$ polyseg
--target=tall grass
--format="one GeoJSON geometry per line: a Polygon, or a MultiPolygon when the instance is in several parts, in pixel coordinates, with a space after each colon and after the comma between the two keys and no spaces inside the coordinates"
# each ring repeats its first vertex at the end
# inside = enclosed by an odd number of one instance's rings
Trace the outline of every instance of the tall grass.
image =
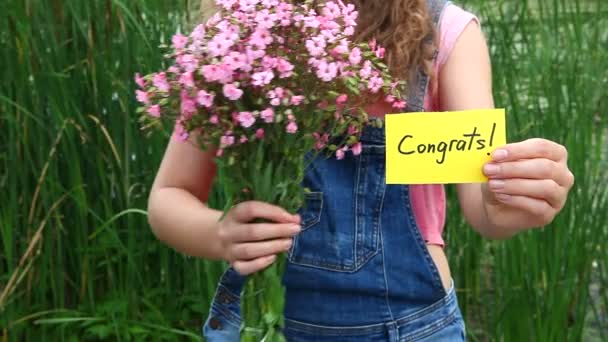
{"type": "Polygon", "coordinates": [[[569,165],[576,177],[576,183],[565,209],[550,226],[523,234],[507,242],[487,242],[469,232],[457,215],[457,207],[451,207],[449,227],[450,254],[471,329],[470,336],[474,340],[529,341],[570,341],[600,339],[608,340],[608,321],[606,316],[608,287],[605,269],[608,262],[608,184],[606,136],[608,105],[608,31],[608,5],[603,1],[523,1],[477,2],[470,4],[485,20],[483,24],[492,48],[495,95],[497,105],[508,109],[508,134],[511,142],[532,137],[544,137],[567,145],[570,158],[569,165]],[[594,288],[594,295],[590,298],[589,288],[594,288]]]}
{"type": "Polygon", "coordinates": [[[1,120],[0,187],[2,191],[0,210],[1,251],[0,256],[0,322],[4,338],[9,341],[78,340],[85,338],[119,340],[141,337],[163,340],[180,336],[196,337],[211,295],[213,279],[206,276],[215,265],[185,258],[158,243],[150,233],[145,214],[147,192],[166,139],[144,139],[133,119],[133,73],[159,69],[161,61],[157,46],[175,32],[178,22],[184,22],[188,1],[127,0],[94,1],[58,0],[48,1],[2,1],[0,21],[0,104],[1,120]]]}
{"type": "MultiPolygon", "coordinates": [[[[196,340],[222,265],[186,258],[159,243],[150,232],[145,215],[147,193],[167,139],[163,138],[144,139],[133,117],[133,73],[160,69],[162,59],[157,48],[182,24],[187,24],[188,1],[136,0],[70,0],[24,1],[9,0],[0,3],[0,129],[0,287],[0,333],[2,341],[121,340],[196,340]]],[[[564,0],[507,0],[495,2],[468,1],[481,16],[492,47],[497,105],[508,108],[508,128],[511,141],[539,135],[565,143],[570,151],[570,165],[578,179],[566,209],[549,228],[524,234],[508,242],[485,242],[463,224],[456,206],[451,205],[447,232],[450,258],[471,340],[534,341],[588,340],[594,336],[608,341],[608,256],[606,146],[608,63],[607,5],[601,0],[586,1],[564,0]]]]}

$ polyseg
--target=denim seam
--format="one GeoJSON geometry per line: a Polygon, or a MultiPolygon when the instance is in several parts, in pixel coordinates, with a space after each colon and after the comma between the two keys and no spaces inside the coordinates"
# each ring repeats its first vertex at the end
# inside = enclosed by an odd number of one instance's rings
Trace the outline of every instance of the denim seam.
{"type": "Polygon", "coordinates": [[[314,334],[318,334],[319,330],[323,330],[323,336],[350,336],[384,332],[385,323],[378,323],[367,325],[348,327],[335,327],[319,325],[286,319],[286,322],[291,322],[291,325],[286,325],[286,329],[289,330],[297,331],[314,334]]]}
{"type": "MultiPolygon", "coordinates": [[[[318,335],[321,330],[323,331],[323,336],[338,336],[343,335],[350,336],[384,332],[386,325],[392,322],[385,322],[366,325],[345,327],[333,326],[325,326],[288,319],[285,320],[291,324],[286,325],[286,329],[296,331],[318,335]]],[[[393,321],[399,328],[406,324],[429,315],[445,306],[450,304],[455,300],[451,291],[450,294],[430,305],[414,313],[410,314],[405,317],[393,321]]],[[[451,312],[443,318],[430,324],[435,332],[435,326],[448,320],[451,321],[441,326],[449,324],[456,314],[458,308],[454,308],[451,312]]],[[[415,335],[428,333],[428,329],[423,331],[417,331],[415,335]]],[[[410,336],[405,337],[409,338],[410,336]]]]}
{"type": "Polygon", "coordinates": [[[365,168],[367,163],[364,163],[364,155],[359,155],[357,159],[358,159],[357,168],[357,174],[355,182],[354,191],[354,214],[355,212],[354,218],[355,240],[353,244],[353,254],[355,266],[356,269],[359,263],[358,248],[359,241],[361,240],[359,236],[360,231],[359,226],[360,217],[359,208],[359,200],[360,202],[359,194],[362,192],[360,188],[361,186],[361,176],[362,168],[365,168]]]}
{"type": "Polygon", "coordinates": [[[379,188],[379,192],[377,195],[376,201],[378,204],[377,210],[373,218],[374,220],[373,224],[372,237],[373,244],[372,248],[375,250],[378,250],[379,237],[378,237],[381,230],[381,216],[383,211],[384,205],[384,200],[386,192],[385,171],[383,167],[385,164],[385,160],[383,160],[383,163],[378,163],[378,170],[380,175],[379,188]]]}
{"type": "Polygon", "coordinates": [[[383,249],[384,244],[382,230],[380,230],[380,236],[382,248],[382,267],[385,286],[385,299],[391,320],[392,321],[394,321],[394,317],[390,303],[389,298],[389,291],[388,280],[386,275],[387,271],[386,270],[385,258],[384,247],[383,249]]]}
{"type": "Polygon", "coordinates": [[[236,315],[228,308],[223,305],[217,303],[213,303],[211,307],[211,313],[210,317],[219,317],[224,319],[221,321],[224,321],[236,327],[240,327],[240,323],[241,319],[238,315],[236,315]]]}
{"type": "Polygon", "coordinates": [[[307,195],[309,201],[317,201],[319,202],[319,206],[318,213],[314,213],[314,218],[312,219],[304,225],[302,227],[302,231],[306,231],[307,230],[316,224],[320,222],[320,218],[322,214],[324,202],[324,199],[323,192],[317,191],[313,191],[315,192],[310,192],[304,195],[305,201],[307,200],[307,195]]]}
{"type": "Polygon", "coordinates": [[[437,301],[432,304],[406,316],[398,319],[396,321],[399,326],[403,325],[421,318],[426,316],[437,310],[443,306],[450,305],[454,300],[455,294],[451,294],[454,290],[452,289],[446,296],[437,301]]]}
{"type": "MultiPolygon", "coordinates": [[[[314,217],[311,221],[302,226],[302,232],[307,230],[311,228],[316,224],[320,223],[320,218],[322,214],[324,204],[323,193],[318,191],[316,192],[309,192],[309,200],[316,200],[320,201],[318,213],[314,215],[314,217]]],[[[298,234],[293,237],[293,241],[292,246],[288,249],[287,257],[290,262],[293,262],[294,256],[294,252],[298,242],[299,234],[298,234]]],[[[305,201],[306,199],[306,193],[305,195],[305,201]]]]}
{"type": "Polygon", "coordinates": [[[411,199],[408,186],[404,186],[403,192],[405,197],[404,200],[406,204],[408,215],[412,229],[412,233],[416,243],[416,247],[417,247],[424,258],[426,266],[432,275],[434,285],[436,290],[438,290],[444,297],[447,293],[444,288],[437,267],[434,262],[422,237],[420,231],[413,214],[413,210],[411,204],[411,199]]]}
{"type": "Polygon", "coordinates": [[[416,331],[412,333],[402,337],[400,342],[414,341],[430,336],[446,327],[456,320],[456,311],[458,310],[453,310],[451,313],[442,319],[434,322],[430,324],[424,329],[420,331],[416,331]]]}

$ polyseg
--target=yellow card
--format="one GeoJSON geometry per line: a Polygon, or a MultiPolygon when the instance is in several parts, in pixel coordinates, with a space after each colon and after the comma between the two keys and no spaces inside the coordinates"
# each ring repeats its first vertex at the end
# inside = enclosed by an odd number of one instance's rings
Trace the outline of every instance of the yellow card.
{"type": "Polygon", "coordinates": [[[435,184],[458,183],[478,183],[488,181],[482,172],[483,165],[491,159],[490,155],[492,151],[506,143],[505,109],[493,109],[489,110],[475,110],[456,112],[391,114],[385,116],[386,134],[386,184],[435,184]]]}

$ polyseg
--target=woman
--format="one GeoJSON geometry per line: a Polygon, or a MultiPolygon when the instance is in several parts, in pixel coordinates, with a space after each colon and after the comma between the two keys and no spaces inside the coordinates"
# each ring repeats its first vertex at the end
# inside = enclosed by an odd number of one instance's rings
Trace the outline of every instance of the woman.
{"type": "MultiPolygon", "coordinates": [[[[221,213],[204,205],[215,175],[214,151],[202,152],[197,147],[170,141],[148,201],[150,222],[156,237],[182,252],[203,258],[224,260],[232,264],[220,281],[204,333],[208,341],[237,341],[239,334],[239,294],[245,275],[263,269],[273,262],[277,253],[288,251],[289,261],[284,279],[286,287],[285,336],[291,341],[464,341],[465,332],[441,238],[445,213],[445,194],[441,185],[396,186],[384,184],[384,130],[368,127],[362,132],[363,153],[359,156],[349,156],[344,160],[316,159],[307,171],[304,184],[313,191],[307,198],[306,208],[296,215],[266,203],[246,202],[233,207],[221,220],[221,213]],[[272,223],[249,223],[262,218],[272,223]]],[[[487,47],[476,17],[445,0],[352,0],[360,13],[357,36],[362,41],[375,37],[387,50],[388,64],[394,76],[410,80],[407,111],[451,111],[493,107],[490,64],[487,47]]],[[[458,185],[459,200],[466,219],[479,233],[488,238],[507,238],[520,231],[548,224],[564,205],[574,179],[567,166],[567,152],[561,145],[542,139],[533,139],[497,148],[483,171],[490,180],[487,184],[458,185]]],[[[367,111],[380,118],[391,110],[391,106],[383,101],[368,105],[367,111]]]]}

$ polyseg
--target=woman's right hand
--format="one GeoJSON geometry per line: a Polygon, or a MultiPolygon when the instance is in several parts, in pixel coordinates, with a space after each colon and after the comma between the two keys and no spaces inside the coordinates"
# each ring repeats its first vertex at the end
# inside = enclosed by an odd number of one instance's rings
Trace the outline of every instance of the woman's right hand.
{"type": "Polygon", "coordinates": [[[292,237],[301,231],[300,217],[289,213],[285,210],[277,206],[262,202],[254,201],[249,201],[238,204],[230,209],[223,219],[218,222],[218,236],[224,252],[224,258],[240,275],[247,275],[266,268],[274,262],[277,254],[289,250],[292,244],[292,237]],[[269,221],[265,223],[250,223],[258,219],[269,221]]]}

